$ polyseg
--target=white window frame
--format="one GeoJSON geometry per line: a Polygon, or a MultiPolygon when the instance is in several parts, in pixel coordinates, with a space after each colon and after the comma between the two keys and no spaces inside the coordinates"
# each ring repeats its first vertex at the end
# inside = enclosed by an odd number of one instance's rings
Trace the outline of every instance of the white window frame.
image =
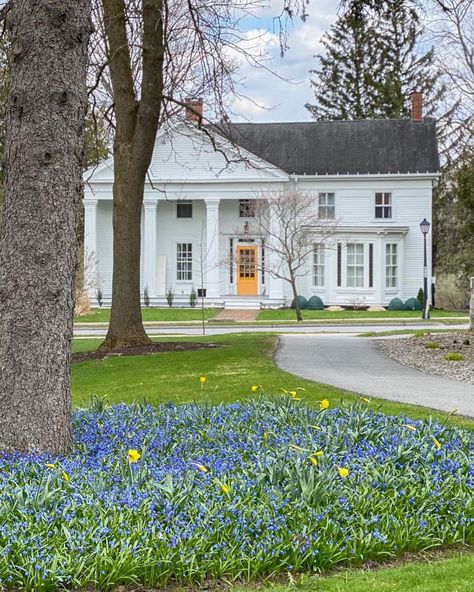
{"type": "Polygon", "coordinates": [[[326,260],[324,245],[322,244],[315,244],[313,248],[312,273],[313,282],[313,286],[319,288],[325,288],[325,282],[326,260]]]}
{"type": "Polygon", "coordinates": [[[193,282],[193,245],[191,241],[176,242],[176,282],[193,282]],[[184,250],[179,248],[185,246],[184,250]]]}
{"type": "Polygon", "coordinates": [[[348,288],[357,288],[362,289],[366,287],[366,249],[366,243],[360,242],[346,243],[345,272],[346,280],[344,285],[348,288]],[[350,268],[354,270],[354,274],[349,274],[349,270],[350,268]],[[349,283],[349,279],[350,277],[354,279],[354,283],[349,283]],[[362,256],[362,260],[359,259],[360,255],[362,256]],[[362,281],[359,286],[358,281],[362,281]],[[354,253],[349,252],[353,249],[354,253]],[[353,257],[350,263],[350,257],[353,257]]]}
{"type": "Polygon", "coordinates": [[[387,220],[394,220],[393,212],[393,193],[390,191],[377,191],[374,195],[374,218],[376,221],[387,220]],[[382,204],[377,204],[378,195],[382,195],[382,204]],[[377,216],[378,211],[380,211],[382,215],[381,216],[377,216]],[[390,215],[388,216],[385,215],[388,210],[390,215]]]}
{"type": "Polygon", "coordinates": [[[399,280],[399,244],[396,242],[387,242],[385,245],[385,289],[394,289],[398,288],[399,280]]]}
{"type": "Polygon", "coordinates": [[[318,197],[318,218],[324,220],[336,220],[336,196],[335,192],[328,191],[326,192],[319,192],[318,197]],[[333,214],[332,216],[328,216],[330,208],[333,214]],[[333,203],[328,203],[330,198],[333,203]]]}

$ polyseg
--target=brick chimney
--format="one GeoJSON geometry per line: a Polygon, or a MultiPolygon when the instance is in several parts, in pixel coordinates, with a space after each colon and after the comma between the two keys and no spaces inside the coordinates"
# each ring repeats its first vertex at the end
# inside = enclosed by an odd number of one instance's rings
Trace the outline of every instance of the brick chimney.
{"type": "Polygon", "coordinates": [[[415,91],[411,93],[411,122],[423,122],[423,92],[415,91]]]}
{"type": "Polygon", "coordinates": [[[186,120],[200,123],[199,122],[202,120],[203,114],[203,100],[199,98],[193,99],[195,98],[185,98],[184,102],[186,106],[185,109],[185,114],[186,120]]]}

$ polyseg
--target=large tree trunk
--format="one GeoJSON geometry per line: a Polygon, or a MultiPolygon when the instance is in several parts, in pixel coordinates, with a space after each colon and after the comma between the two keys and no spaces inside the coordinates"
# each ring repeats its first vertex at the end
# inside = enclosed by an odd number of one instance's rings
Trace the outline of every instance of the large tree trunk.
{"type": "Polygon", "coordinates": [[[141,214],[143,199],[144,179],[139,179],[137,174],[133,175],[131,170],[129,156],[123,157],[119,151],[115,151],[114,165],[115,177],[113,192],[113,276],[111,317],[107,336],[105,342],[101,345],[101,349],[110,349],[139,346],[151,342],[144,329],[141,314],[140,281],[141,214]]]}
{"type": "Polygon", "coordinates": [[[163,90],[163,74],[164,52],[162,0],[142,0],[143,34],[141,96],[140,101],[136,99],[126,27],[126,5],[124,0],[102,0],[109,53],[109,64],[114,96],[114,109],[117,123],[114,142],[113,239],[113,275],[111,316],[108,333],[100,349],[112,349],[142,345],[150,342],[142,324],[140,292],[140,271],[141,215],[146,174],[151,161],[158,126],[163,90]]]}
{"type": "Polygon", "coordinates": [[[9,451],[66,453],[71,447],[70,349],[72,336],[73,299],[73,283],[76,249],[76,219],[77,205],[82,196],[83,127],[87,101],[86,86],[87,43],[90,31],[90,0],[14,0],[8,17],[13,49],[13,56],[7,125],[5,189],[0,244],[0,451],[9,451]]]}

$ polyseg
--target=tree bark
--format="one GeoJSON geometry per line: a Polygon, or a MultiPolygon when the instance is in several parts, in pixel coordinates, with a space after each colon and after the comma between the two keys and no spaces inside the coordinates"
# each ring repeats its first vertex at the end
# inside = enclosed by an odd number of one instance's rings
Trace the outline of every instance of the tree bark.
{"type": "Polygon", "coordinates": [[[298,296],[296,281],[296,277],[292,274],[291,275],[290,283],[291,285],[294,297],[295,305],[295,312],[297,321],[299,322],[303,321],[303,317],[302,317],[300,304],[298,296]]]}
{"type": "Polygon", "coordinates": [[[164,40],[163,33],[162,0],[142,0],[143,32],[141,96],[140,101],[136,98],[126,31],[126,6],[124,0],[103,0],[105,26],[109,50],[109,64],[114,96],[115,117],[117,121],[114,144],[113,233],[113,272],[111,317],[107,336],[100,349],[111,349],[137,346],[151,342],[143,327],[141,312],[140,281],[141,213],[146,175],[151,161],[159,120],[163,91],[164,40]]]}
{"type": "Polygon", "coordinates": [[[471,278],[470,279],[470,311],[469,315],[470,319],[470,326],[469,331],[474,334],[474,277],[473,277],[471,278]]]}
{"type": "Polygon", "coordinates": [[[73,282],[76,252],[76,226],[77,206],[82,197],[83,128],[87,102],[86,83],[87,46],[91,29],[90,0],[13,0],[7,21],[12,41],[13,55],[7,122],[5,191],[0,239],[0,451],[67,453],[71,448],[70,350],[72,335],[73,305],[73,282]]]}

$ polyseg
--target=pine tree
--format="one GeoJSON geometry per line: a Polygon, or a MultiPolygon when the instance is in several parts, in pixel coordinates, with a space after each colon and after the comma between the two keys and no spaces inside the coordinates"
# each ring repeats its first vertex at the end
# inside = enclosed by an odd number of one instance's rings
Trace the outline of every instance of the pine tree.
{"type": "Polygon", "coordinates": [[[409,116],[409,98],[412,91],[416,90],[424,93],[426,109],[424,114],[431,115],[445,92],[444,87],[438,83],[439,74],[434,64],[433,49],[424,52],[419,50],[423,27],[411,0],[385,0],[383,9],[365,11],[363,15],[354,16],[351,11],[341,16],[322,41],[325,51],[324,55],[317,56],[321,64],[320,69],[311,71],[317,78],[310,83],[315,89],[316,105],[305,105],[316,119],[345,119],[401,118],[409,116]]]}
{"type": "Polygon", "coordinates": [[[364,19],[354,16],[348,12],[339,18],[326,35],[320,40],[326,53],[316,56],[320,61],[320,70],[310,70],[317,78],[310,83],[315,89],[316,105],[305,105],[315,119],[357,119],[370,118],[376,115],[375,107],[377,102],[376,83],[381,62],[376,30],[364,19]]]}
{"type": "Polygon", "coordinates": [[[423,93],[424,99],[424,115],[429,116],[434,114],[445,91],[444,85],[438,83],[440,73],[434,64],[434,50],[420,51],[420,44],[423,34],[423,27],[418,14],[410,1],[406,0],[386,0],[384,10],[374,17],[383,64],[381,71],[382,77],[378,82],[378,103],[377,110],[380,116],[391,118],[399,118],[410,117],[410,93],[415,90],[423,93]]]}

